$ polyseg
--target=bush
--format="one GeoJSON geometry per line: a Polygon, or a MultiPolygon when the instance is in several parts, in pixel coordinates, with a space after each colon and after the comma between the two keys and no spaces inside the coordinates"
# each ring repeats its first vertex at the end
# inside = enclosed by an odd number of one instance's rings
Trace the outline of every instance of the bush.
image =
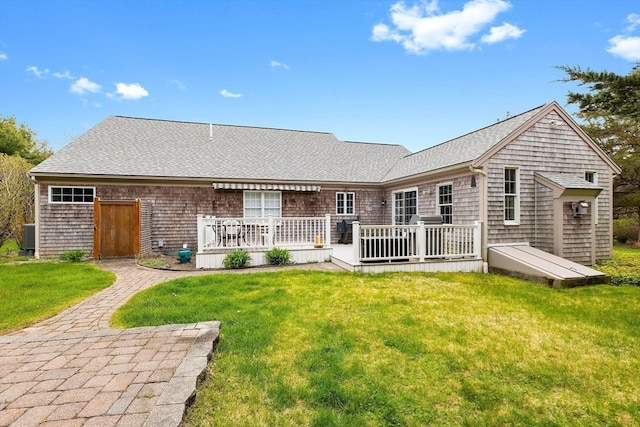
{"type": "Polygon", "coordinates": [[[593,268],[611,276],[611,285],[621,286],[625,285],[640,286],[640,250],[634,249],[614,248],[612,259],[599,261],[593,268]]]}
{"type": "Polygon", "coordinates": [[[71,250],[63,253],[60,257],[60,259],[64,261],[75,262],[79,262],[83,260],[85,255],[85,252],[81,250],[71,250]]]}
{"type": "Polygon", "coordinates": [[[294,263],[291,253],[286,249],[274,248],[265,253],[265,257],[268,263],[272,265],[289,265],[294,263]]]}
{"type": "Polygon", "coordinates": [[[621,218],[613,220],[613,233],[617,241],[621,243],[626,243],[627,240],[636,240],[638,235],[640,226],[636,218],[621,218]]]}
{"type": "Polygon", "coordinates": [[[251,260],[251,256],[246,252],[242,250],[235,250],[235,251],[228,253],[223,260],[223,264],[225,268],[238,269],[242,268],[246,268],[251,260]]]}

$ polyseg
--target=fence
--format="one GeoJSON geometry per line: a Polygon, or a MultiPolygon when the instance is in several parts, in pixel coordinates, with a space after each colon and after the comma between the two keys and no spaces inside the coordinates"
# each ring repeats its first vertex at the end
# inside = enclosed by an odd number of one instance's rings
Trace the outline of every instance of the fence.
{"type": "Polygon", "coordinates": [[[415,225],[391,225],[387,226],[375,225],[362,225],[358,222],[353,223],[354,260],[362,262],[423,261],[434,259],[472,258],[481,259],[481,228],[479,222],[469,225],[425,225],[424,222],[419,222],[415,225]]]}
{"type": "Polygon", "coordinates": [[[330,247],[331,238],[330,229],[330,214],[323,217],[296,217],[276,218],[272,217],[258,218],[220,218],[208,215],[197,215],[198,252],[201,253],[207,250],[222,249],[239,249],[262,248],[270,249],[274,247],[290,248],[295,247],[330,247]]]}

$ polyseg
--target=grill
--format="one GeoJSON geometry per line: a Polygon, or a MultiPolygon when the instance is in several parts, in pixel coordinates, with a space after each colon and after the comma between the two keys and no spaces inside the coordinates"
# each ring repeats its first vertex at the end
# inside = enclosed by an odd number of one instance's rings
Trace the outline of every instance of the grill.
{"type": "Polygon", "coordinates": [[[344,219],[336,223],[337,229],[337,233],[340,234],[340,238],[338,241],[339,243],[346,244],[350,242],[349,238],[349,234],[353,234],[353,222],[358,221],[358,218],[354,219],[344,219]]]}

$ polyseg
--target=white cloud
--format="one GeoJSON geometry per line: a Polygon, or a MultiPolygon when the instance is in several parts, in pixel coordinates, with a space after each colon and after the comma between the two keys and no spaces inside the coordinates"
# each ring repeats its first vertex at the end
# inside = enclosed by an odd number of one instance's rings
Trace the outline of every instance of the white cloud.
{"type": "MultiPolygon", "coordinates": [[[[501,13],[511,8],[511,4],[505,0],[470,0],[459,10],[444,13],[440,13],[436,0],[426,3],[416,4],[410,7],[406,6],[404,2],[399,2],[393,5],[390,10],[393,25],[391,28],[385,24],[377,24],[373,29],[372,40],[377,42],[384,41],[394,41],[401,44],[408,52],[418,54],[434,50],[472,50],[476,44],[475,37],[501,13]]],[[[505,23],[501,26],[492,28],[489,34],[484,35],[480,41],[487,43],[494,43],[508,39],[520,37],[525,31],[514,25],[505,23]]]]}
{"type": "Polygon", "coordinates": [[[149,95],[148,91],[142,87],[139,83],[134,83],[128,84],[120,82],[116,84],[116,94],[120,95],[121,99],[132,100],[136,100],[145,97],[149,95]]]}
{"type": "Polygon", "coordinates": [[[616,35],[609,40],[610,46],[606,51],[629,61],[640,61],[640,37],[616,35]]]}
{"type": "Polygon", "coordinates": [[[633,32],[639,25],[640,27],[640,14],[637,14],[633,13],[629,15],[628,15],[626,20],[629,24],[626,30],[629,32],[633,32]]]}
{"type": "Polygon", "coordinates": [[[48,74],[50,70],[48,69],[41,70],[36,66],[28,66],[26,69],[27,72],[30,72],[39,78],[45,78],[47,74],[48,74]]]}
{"type": "Polygon", "coordinates": [[[77,77],[75,77],[68,72],[70,71],[66,71],[63,73],[57,72],[53,73],[53,76],[60,79],[65,79],[72,80],[76,78],[77,77]]]}
{"type": "Polygon", "coordinates": [[[522,36],[526,30],[521,29],[509,23],[506,23],[501,26],[491,28],[489,33],[481,37],[481,42],[485,43],[490,44],[501,42],[508,39],[516,39],[522,36]]]}
{"type": "Polygon", "coordinates": [[[100,91],[102,87],[98,84],[84,77],[81,77],[72,84],[70,88],[71,92],[79,95],[83,95],[87,93],[96,93],[100,91]]]}
{"type": "Polygon", "coordinates": [[[0,60],[8,60],[8,55],[6,53],[2,52],[0,52],[0,60]]]}
{"type": "Polygon", "coordinates": [[[270,62],[270,66],[274,68],[280,67],[285,69],[288,70],[290,69],[288,65],[280,62],[279,61],[271,60],[270,62]]]}
{"type": "Polygon", "coordinates": [[[179,80],[173,79],[175,80],[171,80],[170,83],[176,86],[180,89],[182,90],[186,89],[186,86],[179,80]]]}
{"type": "Polygon", "coordinates": [[[221,95],[228,98],[238,98],[242,97],[242,94],[236,94],[232,93],[225,89],[224,89],[220,91],[220,93],[221,95]]]}
{"type": "Polygon", "coordinates": [[[606,51],[631,62],[640,61],[640,36],[632,36],[631,34],[640,24],[640,14],[631,13],[627,16],[626,21],[628,24],[624,31],[625,35],[617,35],[609,39],[609,46],[606,51]]]}

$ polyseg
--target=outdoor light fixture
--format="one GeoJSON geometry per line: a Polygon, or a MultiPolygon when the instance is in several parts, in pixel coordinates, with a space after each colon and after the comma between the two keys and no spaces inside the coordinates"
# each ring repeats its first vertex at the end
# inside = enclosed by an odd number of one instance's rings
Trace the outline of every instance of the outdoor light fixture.
{"type": "Polygon", "coordinates": [[[584,201],[580,201],[578,202],[573,204],[572,206],[573,216],[577,218],[581,217],[583,215],[587,214],[588,203],[584,201]]]}
{"type": "Polygon", "coordinates": [[[473,188],[477,187],[476,186],[476,180],[475,175],[472,175],[471,180],[471,184],[469,185],[473,188]]]}

